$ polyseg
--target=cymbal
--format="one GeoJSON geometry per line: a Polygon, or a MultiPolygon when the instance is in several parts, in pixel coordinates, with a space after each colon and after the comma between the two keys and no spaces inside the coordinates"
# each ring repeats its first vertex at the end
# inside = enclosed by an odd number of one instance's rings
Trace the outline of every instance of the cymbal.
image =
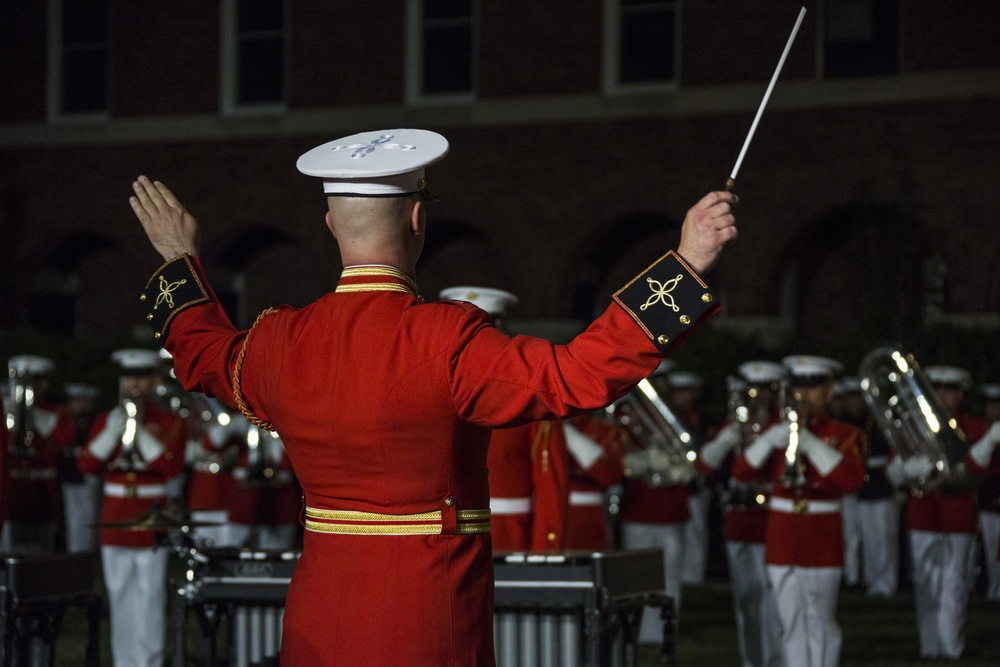
{"type": "Polygon", "coordinates": [[[220,525],[221,522],[195,521],[175,515],[161,509],[155,508],[150,511],[139,515],[135,519],[127,521],[108,522],[95,524],[97,528],[107,528],[126,529],[138,531],[167,531],[175,529],[214,526],[220,525]]]}

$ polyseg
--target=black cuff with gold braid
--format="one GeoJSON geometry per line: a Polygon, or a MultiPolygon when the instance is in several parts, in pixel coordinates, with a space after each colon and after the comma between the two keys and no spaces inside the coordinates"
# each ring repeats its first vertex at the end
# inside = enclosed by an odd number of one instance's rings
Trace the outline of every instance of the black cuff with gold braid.
{"type": "Polygon", "coordinates": [[[695,323],[718,310],[716,297],[696,273],[675,253],[675,252],[670,251],[617,292],[612,297],[638,324],[661,352],[692,329],[695,323]]]}
{"type": "Polygon", "coordinates": [[[147,308],[146,319],[152,329],[156,339],[165,338],[172,320],[176,314],[189,307],[210,301],[212,297],[203,282],[201,275],[189,256],[184,254],[164,264],[155,272],[147,283],[140,299],[147,308]]]}

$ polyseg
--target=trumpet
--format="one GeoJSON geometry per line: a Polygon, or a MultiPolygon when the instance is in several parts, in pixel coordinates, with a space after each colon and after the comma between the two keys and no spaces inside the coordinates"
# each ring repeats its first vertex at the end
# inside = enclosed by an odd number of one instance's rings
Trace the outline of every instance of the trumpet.
{"type": "Polygon", "coordinates": [[[626,453],[625,477],[640,478],[653,487],[685,485],[697,476],[697,470],[694,463],[696,459],[697,441],[694,435],[681,421],[660,396],[648,379],[644,379],[632,390],[606,408],[607,413],[628,430],[631,435],[632,451],[626,453]]]}
{"type": "Polygon", "coordinates": [[[913,489],[919,496],[939,485],[963,486],[968,484],[963,462],[967,446],[965,435],[940,402],[935,391],[914,357],[897,345],[879,347],[867,355],[860,365],[861,389],[876,425],[886,438],[897,456],[905,462],[916,457],[925,457],[931,464],[929,472],[912,481],[913,489]]]}
{"type": "Polygon", "coordinates": [[[781,415],[783,422],[787,424],[789,430],[788,445],[785,451],[783,468],[780,483],[787,488],[802,488],[806,482],[799,448],[800,440],[800,431],[804,426],[805,417],[799,405],[799,398],[794,390],[789,392],[788,381],[782,381],[779,390],[779,400],[782,407],[781,415]]]}
{"type": "Polygon", "coordinates": [[[35,392],[29,374],[12,367],[8,369],[12,403],[6,416],[6,426],[11,436],[10,443],[8,450],[12,457],[26,459],[34,457],[36,449],[33,443],[36,433],[33,411],[35,392]]]}
{"type": "Polygon", "coordinates": [[[119,390],[119,405],[125,413],[125,429],[121,438],[122,446],[120,452],[113,465],[117,468],[123,470],[134,470],[142,465],[143,461],[137,446],[137,435],[144,418],[145,407],[142,399],[141,392],[135,389],[128,389],[122,381],[119,390]]]}

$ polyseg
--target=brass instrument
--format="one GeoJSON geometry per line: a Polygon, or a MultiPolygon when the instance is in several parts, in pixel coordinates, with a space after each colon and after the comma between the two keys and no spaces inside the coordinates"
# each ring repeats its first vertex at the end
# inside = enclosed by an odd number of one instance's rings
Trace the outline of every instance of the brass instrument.
{"type": "Polygon", "coordinates": [[[125,429],[121,438],[122,446],[118,456],[112,464],[116,468],[122,470],[133,470],[142,465],[143,461],[137,446],[137,438],[138,430],[143,422],[145,407],[140,394],[137,390],[127,390],[124,381],[119,384],[119,405],[125,413],[125,429]]]}
{"type": "Polygon", "coordinates": [[[927,457],[931,464],[931,472],[913,481],[914,490],[919,493],[926,492],[938,485],[962,485],[967,484],[963,461],[967,447],[966,436],[940,402],[934,389],[912,354],[906,353],[899,345],[879,347],[868,354],[861,363],[859,370],[862,392],[876,425],[881,431],[898,457],[905,461],[920,456],[927,457]]]}
{"type": "Polygon", "coordinates": [[[794,390],[789,391],[789,383],[785,379],[779,387],[779,403],[781,407],[782,423],[786,423],[789,431],[788,442],[784,457],[785,461],[780,480],[781,484],[787,488],[802,488],[806,484],[799,446],[800,442],[800,430],[804,428],[804,416],[799,406],[799,398],[794,390]]]}
{"type": "Polygon", "coordinates": [[[686,484],[697,476],[695,464],[698,443],[695,437],[670,408],[647,379],[643,379],[635,388],[606,408],[607,413],[627,429],[632,436],[633,450],[626,453],[625,477],[640,478],[653,487],[673,486],[686,484]]]}
{"type": "Polygon", "coordinates": [[[34,457],[36,449],[33,443],[36,433],[33,411],[35,396],[35,391],[30,375],[27,371],[9,367],[8,371],[10,384],[11,404],[6,417],[6,426],[10,435],[8,451],[12,457],[26,459],[34,457]]]}
{"type": "Polygon", "coordinates": [[[278,440],[278,434],[247,422],[246,442],[248,455],[247,460],[247,471],[246,478],[241,482],[246,486],[259,486],[277,483],[276,475],[280,462],[280,442],[272,442],[278,440]]]}

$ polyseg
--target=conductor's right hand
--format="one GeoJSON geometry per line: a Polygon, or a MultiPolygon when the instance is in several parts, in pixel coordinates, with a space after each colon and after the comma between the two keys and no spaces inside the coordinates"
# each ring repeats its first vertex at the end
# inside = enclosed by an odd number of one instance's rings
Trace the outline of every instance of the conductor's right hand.
{"type": "Polygon", "coordinates": [[[155,250],[161,254],[165,261],[169,261],[183,254],[196,255],[200,239],[200,231],[197,221],[184,207],[167,187],[158,181],[151,181],[145,176],[140,176],[132,185],[135,195],[129,198],[129,202],[136,216],[142,225],[155,250]]]}
{"type": "Polygon", "coordinates": [[[717,260],[724,245],[737,237],[737,230],[731,206],[738,202],[738,197],[730,192],[717,191],[709,193],[689,210],[684,220],[681,231],[681,237],[677,252],[688,264],[692,269],[701,274],[710,270],[717,260]]]}

